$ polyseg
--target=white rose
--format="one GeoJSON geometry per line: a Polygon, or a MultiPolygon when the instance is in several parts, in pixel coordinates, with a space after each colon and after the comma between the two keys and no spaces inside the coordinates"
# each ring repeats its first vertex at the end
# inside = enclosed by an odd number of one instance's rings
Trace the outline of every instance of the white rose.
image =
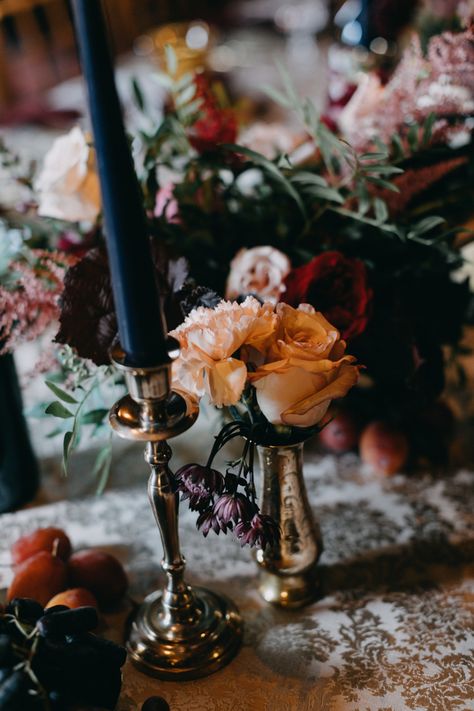
{"type": "Polygon", "coordinates": [[[248,249],[242,248],[235,256],[231,263],[226,289],[226,298],[231,300],[245,294],[253,294],[268,302],[277,303],[285,289],[284,281],[291,269],[291,264],[289,259],[285,254],[270,246],[264,246],[248,249]]]}
{"type": "Polygon", "coordinates": [[[56,139],[45,157],[42,169],[36,181],[35,187],[39,195],[38,215],[74,222],[84,221],[91,222],[95,221],[101,209],[101,202],[99,181],[95,168],[95,157],[94,152],[88,144],[85,136],[79,127],[75,127],[67,134],[56,139]]]}

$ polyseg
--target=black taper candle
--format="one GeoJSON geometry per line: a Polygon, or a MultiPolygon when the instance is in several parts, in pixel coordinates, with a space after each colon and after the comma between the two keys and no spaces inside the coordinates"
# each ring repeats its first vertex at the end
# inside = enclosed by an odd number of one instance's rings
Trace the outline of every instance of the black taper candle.
{"type": "Polygon", "coordinates": [[[88,92],[89,106],[101,188],[106,239],[120,340],[130,365],[149,366],[168,360],[156,275],[152,260],[142,193],[137,178],[123,122],[120,104],[115,84],[113,67],[100,0],[73,0],[73,4],[76,32],[83,72],[88,92]]]}

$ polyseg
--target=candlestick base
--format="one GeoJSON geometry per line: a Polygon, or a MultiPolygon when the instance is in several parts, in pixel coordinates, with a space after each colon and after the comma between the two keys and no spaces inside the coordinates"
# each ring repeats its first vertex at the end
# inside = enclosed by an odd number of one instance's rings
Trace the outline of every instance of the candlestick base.
{"type": "Polygon", "coordinates": [[[149,595],[130,622],[127,648],[133,663],[143,672],[162,679],[190,679],[202,677],[215,672],[229,662],[239,649],[242,638],[242,620],[235,605],[229,599],[203,588],[192,589],[184,580],[185,560],[180,550],[178,524],[178,497],[175,479],[168,465],[172,453],[167,441],[191,427],[198,415],[198,404],[170,390],[171,372],[170,362],[151,368],[127,367],[122,353],[117,350],[113,355],[113,362],[124,375],[130,394],[118,401],[110,410],[110,424],[119,436],[133,440],[146,442],[145,458],[151,470],[148,486],[148,494],[163,546],[162,569],[167,578],[164,588],[149,595]]]}
{"type": "Polygon", "coordinates": [[[191,619],[170,627],[166,606],[163,602],[163,595],[160,590],[149,595],[131,621],[127,645],[128,652],[134,664],[142,671],[152,676],[167,680],[189,680],[209,675],[226,665],[235,655],[240,648],[242,632],[242,622],[236,606],[228,599],[204,588],[193,587],[190,611],[191,619]]]}

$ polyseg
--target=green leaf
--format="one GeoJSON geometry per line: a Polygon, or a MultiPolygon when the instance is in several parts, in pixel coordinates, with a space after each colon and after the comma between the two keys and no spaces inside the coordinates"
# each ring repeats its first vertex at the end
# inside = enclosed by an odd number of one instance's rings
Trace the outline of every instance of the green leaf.
{"type": "Polygon", "coordinates": [[[69,453],[72,446],[73,440],[73,432],[69,431],[64,434],[63,445],[63,451],[62,468],[65,475],[67,475],[67,469],[69,453]]]}
{"type": "Polygon", "coordinates": [[[389,148],[382,140],[379,136],[375,136],[374,138],[373,136],[373,142],[380,152],[387,159],[390,153],[389,148]]]}
{"type": "Polygon", "coordinates": [[[345,200],[343,196],[334,188],[319,186],[311,186],[304,191],[312,195],[332,202],[336,202],[340,204],[344,204],[345,200]]]}
{"type": "Polygon", "coordinates": [[[102,408],[91,410],[83,415],[81,418],[81,423],[86,425],[89,424],[94,424],[96,425],[102,423],[108,413],[108,409],[102,408]]]}
{"type": "Polygon", "coordinates": [[[74,416],[72,412],[71,412],[63,405],[59,401],[55,401],[46,406],[45,413],[64,419],[73,418],[74,416]]]}
{"type": "Polygon", "coordinates": [[[166,74],[160,72],[152,75],[152,79],[160,86],[171,92],[174,87],[173,80],[166,74]]]}
{"type": "Polygon", "coordinates": [[[424,123],[422,139],[421,143],[422,147],[426,147],[429,143],[432,135],[432,131],[434,124],[436,120],[436,114],[431,112],[424,123]]]}
{"type": "Polygon", "coordinates": [[[178,65],[177,58],[175,53],[172,47],[168,44],[164,46],[167,70],[168,74],[172,77],[176,76],[178,65]]]}
{"type": "Polygon", "coordinates": [[[331,207],[330,210],[344,216],[372,226],[389,233],[394,234],[403,240],[403,236],[400,230],[396,225],[388,223],[379,223],[375,220],[361,215],[344,208],[336,207],[331,207]]]}
{"type": "Polygon", "coordinates": [[[112,448],[110,440],[109,443],[100,450],[95,460],[93,472],[93,476],[99,476],[99,480],[97,488],[97,493],[100,494],[104,491],[110,471],[110,468],[112,456],[112,448]]]}
{"type": "Polygon", "coordinates": [[[174,91],[180,91],[189,85],[194,83],[194,74],[191,72],[187,72],[182,75],[182,77],[174,83],[174,91]]]}
{"type": "Polygon", "coordinates": [[[60,428],[55,428],[55,429],[45,435],[47,439],[52,439],[60,434],[64,434],[64,430],[60,428]]]}
{"type": "Polygon", "coordinates": [[[306,219],[306,211],[300,196],[291,183],[281,172],[276,165],[260,154],[246,147],[235,144],[223,144],[221,147],[226,150],[232,151],[246,156],[250,158],[256,163],[262,166],[285,190],[293,199],[297,204],[304,218],[306,219]]]}
{"type": "Polygon", "coordinates": [[[60,388],[54,383],[50,380],[46,380],[45,383],[50,390],[61,400],[70,404],[77,404],[77,400],[69,394],[60,388]]]}
{"type": "Polygon", "coordinates": [[[408,143],[413,153],[418,149],[419,145],[419,126],[416,122],[409,127],[407,137],[408,143]]]}
{"type": "Polygon", "coordinates": [[[368,192],[362,190],[358,196],[358,214],[363,216],[367,213],[370,208],[370,204],[371,204],[368,192]]]}
{"type": "Polygon", "coordinates": [[[388,210],[385,202],[381,198],[377,197],[373,200],[375,215],[378,222],[382,223],[386,221],[388,217],[388,210]]]}
{"type": "Polygon", "coordinates": [[[299,98],[295,90],[293,82],[290,74],[288,70],[284,64],[277,59],[276,65],[285,90],[288,98],[294,106],[298,106],[300,102],[299,103],[299,98]]]}
{"type": "Polygon", "coordinates": [[[145,101],[143,93],[138,80],[134,77],[132,80],[132,92],[134,100],[138,108],[143,112],[145,109],[145,101]]]}
{"type": "Polygon", "coordinates": [[[291,177],[291,182],[297,182],[306,184],[317,185],[323,187],[328,186],[327,180],[318,174],[312,173],[308,171],[302,171],[297,173],[291,177]]]}
{"type": "Polygon", "coordinates": [[[179,113],[181,118],[188,118],[198,113],[201,108],[203,104],[203,99],[200,97],[190,102],[184,106],[180,108],[179,113]]]}
{"type": "Polygon", "coordinates": [[[446,220],[439,216],[431,216],[423,219],[414,225],[411,231],[412,234],[420,235],[425,233],[446,222],[446,220]]]}
{"type": "Polygon", "coordinates": [[[292,108],[292,102],[281,92],[272,87],[266,86],[262,87],[262,91],[266,94],[274,101],[278,104],[286,108],[292,108]]]}
{"type": "Polygon", "coordinates": [[[395,166],[387,165],[368,165],[366,164],[359,167],[363,172],[385,175],[391,175],[400,174],[404,173],[404,170],[395,166]]]}
{"type": "Polygon", "coordinates": [[[196,91],[196,87],[194,84],[190,84],[181,91],[176,95],[175,101],[177,108],[182,107],[187,104],[195,97],[196,91]]]}
{"type": "Polygon", "coordinates": [[[314,104],[309,98],[306,98],[303,104],[303,114],[304,120],[307,126],[313,131],[317,127],[319,118],[318,113],[314,104]]]}
{"type": "Polygon", "coordinates": [[[384,152],[370,152],[364,153],[359,156],[359,160],[361,161],[370,160],[383,160],[387,159],[389,154],[387,150],[382,151],[384,152]]]}
{"type": "Polygon", "coordinates": [[[381,178],[374,177],[370,176],[367,176],[367,181],[379,187],[389,190],[393,192],[399,193],[400,191],[398,187],[388,181],[381,178]]]}
{"type": "Polygon", "coordinates": [[[403,158],[405,154],[404,147],[400,136],[396,133],[391,136],[391,141],[393,148],[394,153],[396,158],[403,158]]]}

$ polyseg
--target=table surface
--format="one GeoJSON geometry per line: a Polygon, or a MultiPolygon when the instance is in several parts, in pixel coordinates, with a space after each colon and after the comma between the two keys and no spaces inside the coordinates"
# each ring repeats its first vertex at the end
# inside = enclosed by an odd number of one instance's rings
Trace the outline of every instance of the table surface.
{"type": "MultiPolygon", "coordinates": [[[[305,466],[307,486],[314,513],[321,526],[325,549],[318,568],[322,598],[300,611],[281,611],[262,602],[256,592],[256,567],[250,551],[242,548],[228,536],[202,538],[195,528],[193,514],[183,508],[181,519],[182,545],[188,561],[189,582],[207,585],[232,597],[241,609],[245,622],[245,640],[240,654],[227,668],[203,680],[188,682],[163,682],[150,679],[126,664],[118,711],[139,711],[145,698],[156,693],[166,698],[172,711],[399,711],[403,709],[438,711],[465,711],[474,709],[474,471],[462,470],[442,478],[422,474],[381,479],[364,469],[356,455],[322,456],[308,447],[305,466]]],[[[8,547],[19,535],[38,526],[56,524],[65,527],[76,547],[96,546],[113,552],[123,560],[131,577],[131,596],[138,600],[160,584],[161,546],[143,486],[109,492],[101,497],[56,503],[0,517],[0,587],[8,584],[10,576],[8,547]]],[[[106,619],[112,636],[121,637],[124,612],[106,619]]]]}

